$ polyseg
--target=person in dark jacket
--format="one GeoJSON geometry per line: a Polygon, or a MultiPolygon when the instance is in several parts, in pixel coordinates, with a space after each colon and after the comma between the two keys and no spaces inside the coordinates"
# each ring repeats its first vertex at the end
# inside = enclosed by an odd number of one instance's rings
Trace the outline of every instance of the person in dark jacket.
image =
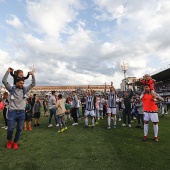
{"type": "Polygon", "coordinates": [[[131,101],[133,94],[133,92],[130,88],[129,94],[126,90],[124,93],[123,98],[122,96],[123,100],[122,103],[123,101],[123,107],[124,105],[123,110],[123,122],[122,126],[126,126],[126,114],[128,117],[128,126],[131,127],[131,122],[130,124],[131,120],[130,122],[131,112],[131,101]]]}

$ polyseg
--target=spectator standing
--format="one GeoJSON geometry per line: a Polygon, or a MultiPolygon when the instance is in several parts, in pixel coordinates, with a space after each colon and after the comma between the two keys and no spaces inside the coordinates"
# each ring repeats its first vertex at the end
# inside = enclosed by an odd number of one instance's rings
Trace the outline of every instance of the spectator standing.
{"type": "Polygon", "coordinates": [[[55,107],[56,103],[56,91],[52,91],[52,94],[49,99],[49,108],[50,112],[49,123],[48,127],[52,127],[54,125],[51,124],[52,120],[53,115],[54,116],[56,124],[56,126],[60,126],[58,125],[58,121],[56,115],[56,105],[55,107]]]}
{"type": "Polygon", "coordinates": [[[122,96],[123,100],[123,107],[124,105],[123,112],[123,122],[122,126],[126,126],[126,114],[128,117],[128,126],[131,127],[131,123],[130,119],[131,115],[131,101],[133,94],[132,90],[130,88],[129,94],[126,90],[124,93],[123,98],[122,96]]]}
{"type": "Polygon", "coordinates": [[[41,105],[40,100],[41,99],[37,98],[33,107],[34,121],[34,127],[40,126],[39,122],[41,111],[40,112],[41,108],[41,105]]]}
{"type": "Polygon", "coordinates": [[[8,112],[9,100],[9,98],[8,100],[9,96],[8,92],[4,92],[3,97],[3,103],[4,107],[3,111],[3,115],[5,123],[5,125],[1,128],[7,129],[8,128],[7,117],[8,112]]]}
{"type": "Polygon", "coordinates": [[[57,110],[56,114],[58,118],[59,126],[59,131],[58,132],[60,133],[68,129],[66,128],[68,127],[66,127],[64,118],[66,109],[65,108],[65,100],[63,99],[61,94],[59,94],[58,97],[58,101],[56,102],[56,106],[57,110]]]}
{"type": "Polygon", "coordinates": [[[77,115],[78,105],[78,98],[76,94],[76,91],[72,91],[73,98],[72,103],[72,115],[74,122],[72,125],[74,125],[72,126],[78,125],[78,119],[77,115]]]}

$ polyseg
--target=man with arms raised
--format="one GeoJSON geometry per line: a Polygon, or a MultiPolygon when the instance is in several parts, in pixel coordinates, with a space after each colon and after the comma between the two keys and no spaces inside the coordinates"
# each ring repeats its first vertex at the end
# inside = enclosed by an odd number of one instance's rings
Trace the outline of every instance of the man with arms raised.
{"type": "MultiPolygon", "coordinates": [[[[25,115],[26,99],[23,95],[23,87],[24,83],[23,79],[18,78],[16,84],[16,88],[14,94],[14,100],[10,100],[9,102],[8,121],[7,140],[8,140],[7,144],[7,148],[10,149],[13,147],[14,150],[18,149],[18,144],[17,142],[19,141],[21,132],[23,127],[23,124],[25,119],[25,115]],[[12,143],[12,139],[13,131],[15,126],[15,122],[17,122],[17,127],[15,136],[14,141],[14,143],[12,143]]],[[[13,71],[9,67],[3,78],[2,82],[7,90],[11,93],[12,87],[7,81],[8,76],[11,71],[13,71]]],[[[29,86],[25,87],[27,92],[32,89],[35,85],[35,78],[33,73],[32,72],[29,74],[32,74],[32,82],[29,86]]]]}
{"type": "Polygon", "coordinates": [[[114,126],[112,127],[116,128],[116,92],[114,87],[112,87],[114,86],[110,87],[110,93],[108,95],[108,107],[107,111],[108,117],[108,126],[107,128],[108,130],[111,129],[111,113],[113,116],[113,122],[114,126]]]}

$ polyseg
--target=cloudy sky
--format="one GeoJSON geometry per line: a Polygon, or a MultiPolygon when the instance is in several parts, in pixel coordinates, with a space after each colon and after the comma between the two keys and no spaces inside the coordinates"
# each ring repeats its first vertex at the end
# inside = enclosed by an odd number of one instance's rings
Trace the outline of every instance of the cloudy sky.
{"type": "MultiPolygon", "coordinates": [[[[104,84],[106,81],[109,85],[112,80],[117,89],[119,88],[123,75],[119,64],[124,61],[128,63],[128,67],[127,76],[135,76],[139,77],[146,73],[150,73],[162,67],[166,67],[170,62],[170,31],[168,31],[170,27],[170,1],[168,0],[111,0],[0,0],[0,77],[2,78],[7,68],[11,67],[15,69],[23,69],[26,75],[29,70],[31,65],[34,64],[36,68],[36,73],[37,85],[63,85],[96,84],[104,84]]],[[[30,79],[25,82],[29,83],[30,79]]]]}

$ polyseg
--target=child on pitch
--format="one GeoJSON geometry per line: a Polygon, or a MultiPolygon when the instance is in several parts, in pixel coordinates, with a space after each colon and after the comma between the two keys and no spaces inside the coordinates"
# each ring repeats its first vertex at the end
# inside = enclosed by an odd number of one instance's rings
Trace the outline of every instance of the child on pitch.
{"type": "MultiPolygon", "coordinates": [[[[14,79],[14,86],[12,88],[11,93],[11,97],[10,97],[12,101],[14,98],[14,94],[16,86],[16,83],[17,79],[22,79],[23,81],[29,78],[30,73],[29,71],[26,77],[24,77],[23,72],[22,70],[18,70],[14,71],[14,69],[10,68],[10,74],[14,79]]],[[[23,85],[23,90],[24,98],[27,98],[26,91],[25,87],[23,85]]]]}
{"type": "Polygon", "coordinates": [[[61,130],[57,131],[60,133],[66,130],[67,130],[67,126],[66,128],[64,117],[66,109],[65,108],[65,99],[62,98],[62,94],[59,94],[58,97],[58,101],[56,103],[56,107],[57,109],[56,114],[58,118],[59,125],[59,129],[61,130]]]}
{"type": "Polygon", "coordinates": [[[31,110],[31,106],[28,101],[29,100],[26,100],[26,104],[25,113],[25,117],[24,126],[24,130],[27,130],[27,122],[28,124],[28,130],[32,130],[31,123],[31,116],[32,118],[31,110]]]}
{"type": "Polygon", "coordinates": [[[146,75],[142,78],[144,79],[139,79],[140,82],[144,85],[149,85],[151,92],[151,93],[154,97],[155,94],[154,93],[154,86],[155,80],[151,78],[152,77],[148,74],[144,74],[146,75]]]}
{"type": "Polygon", "coordinates": [[[35,102],[34,106],[33,107],[34,121],[34,127],[39,126],[40,126],[39,122],[40,114],[41,105],[39,97],[38,97],[35,102]]]}

